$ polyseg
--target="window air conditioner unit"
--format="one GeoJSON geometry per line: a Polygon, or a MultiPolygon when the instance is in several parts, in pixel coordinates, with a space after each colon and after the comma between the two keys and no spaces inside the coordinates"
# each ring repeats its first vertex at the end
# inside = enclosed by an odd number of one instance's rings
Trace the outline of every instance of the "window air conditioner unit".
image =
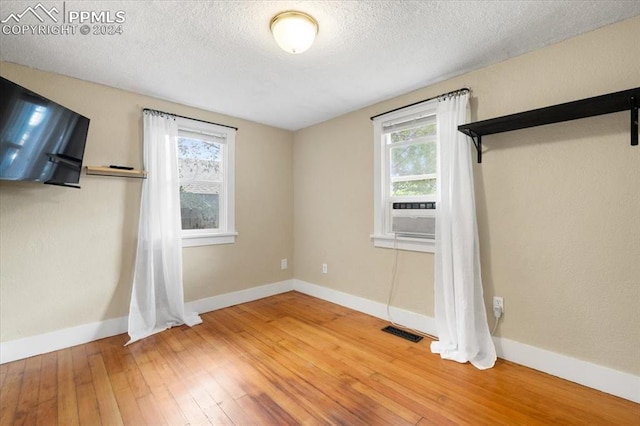
{"type": "Polygon", "coordinates": [[[422,202],[418,203],[392,203],[391,231],[399,236],[416,238],[435,239],[435,202],[422,202]]]}

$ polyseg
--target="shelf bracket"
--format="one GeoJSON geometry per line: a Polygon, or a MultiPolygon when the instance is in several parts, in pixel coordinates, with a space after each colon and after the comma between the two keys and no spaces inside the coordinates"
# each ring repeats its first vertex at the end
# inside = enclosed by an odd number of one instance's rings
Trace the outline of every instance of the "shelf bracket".
{"type": "Polygon", "coordinates": [[[631,142],[631,146],[638,146],[638,115],[639,117],[638,108],[638,103],[635,96],[630,96],[630,122],[631,142]]]}
{"type": "Polygon", "coordinates": [[[471,139],[477,151],[477,162],[478,164],[482,163],[482,136],[470,130],[468,130],[468,135],[471,139]]]}

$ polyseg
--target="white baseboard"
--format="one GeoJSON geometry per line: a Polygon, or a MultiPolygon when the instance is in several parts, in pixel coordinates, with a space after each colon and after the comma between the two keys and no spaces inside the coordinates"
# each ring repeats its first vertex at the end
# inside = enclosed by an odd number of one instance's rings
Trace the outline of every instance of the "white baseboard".
{"type": "MultiPolygon", "coordinates": [[[[497,353],[500,358],[525,366],[635,402],[640,404],[640,377],[630,374],[504,338],[494,337],[497,353]]],[[[385,304],[313,284],[300,280],[294,279],[202,299],[186,303],[185,310],[202,313],[256,300],[293,290],[389,321],[385,304]]],[[[30,357],[116,335],[127,332],[127,317],[121,317],[0,343],[0,364],[30,357]]],[[[432,317],[397,308],[390,307],[391,319],[396,323],[437,337],[435,321],[432,317]]]]}
{"type": "Polygon", "coordinates": [[[389,312],[391,319],[387,312],[386,304],[374,301],[313,284],[297,279],[293,279],[293,290],[352,309],[387,321],[392,321],[405,327],[410,328],[431,335],[436,336],[436,324],[434,318],[391,306],[389,312]]]}
{"type": "MultiPolygon", "coordinates": [[[[500,358],[531,368],[638,403],[640,403],[640,376],[637,376],[539,348],[514,341],[506,338],[494,337],[497,354],[500,358]]],[[[293,279],[293,289],[300,292],[389,321],[385,304],[345,293],[299,280],[293,279]]],[[[435,321],[432,317],[392,307],[390,311],[393,322],[437,337],[435,321]]]]}
{"type": "Polygon", "coordinates": [[[611,394],[640,404],[640,377],[596,364],[511,340],[506,338],[493,337],[497,353],[499,357],[527,367],[541,371],[551,375],[611,394]]]}
{"type": "MultiPolygon", "coordinates": [[[[128,317],[121,317],[113,319],[106,320],[59,330],[51,332],[0,343],[0,365],[9,362],[66,348],[113,336],[127,332],[128,324],[128,317]]],[[[281,282],[275,283],[189,302],[184,305],[186,310],[202,313],[259,299],[292,290],[294,285],[291,279],[281,282]]]]}
{"type": "Polygon", "coordinates": [[[78,345],[127,332],[128,322],[128,317],[118,317],[120,318],[111,319],[58,330],[51,332],[4,342],[0,343],[0,364],[9,362],[78,345]]]}
{"type": "Polygon", "coordinates": [[[289,280],[260,286],[225,294],[219,295],[185,303],[185,310],[190,311],[194,311],[200,313],[208,312],[260,299],[293,290],[293,280],[289,280]]]}

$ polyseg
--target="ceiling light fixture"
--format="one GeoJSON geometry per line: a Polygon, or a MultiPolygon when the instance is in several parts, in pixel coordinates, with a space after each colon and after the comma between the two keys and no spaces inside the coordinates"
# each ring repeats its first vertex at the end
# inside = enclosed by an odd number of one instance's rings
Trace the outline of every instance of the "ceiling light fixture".
{"type": "Polygon", "coordinates": [[[284,50],[293,54],[298,54],[307,50],[312,44],[318,32],[318,25],[315,19],[309,15],[302,12],[294,11],[288,11],[280,13],[273,17],[270,24],[271,31],[278,45],[284,50]]]}

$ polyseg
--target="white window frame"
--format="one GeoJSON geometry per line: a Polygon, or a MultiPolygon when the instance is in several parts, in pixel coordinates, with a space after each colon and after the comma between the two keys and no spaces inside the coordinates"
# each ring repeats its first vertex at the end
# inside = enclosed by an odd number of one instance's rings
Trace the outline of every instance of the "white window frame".
{"type": "Polygon", "coordinates": [[[189,247],[235,243],[235,239],[238,234],[235,229],[235,139],[236,129],[182,117],[177,117],[178,135],[182,132],[207,136],[222,137],[225,142],[220,142],[223,146],[222,152],[223,172],[223,196],[219,200],[219,229],[182,230],[182,247],[189,247]]]}
{"type": "MultiPolygon", "coordinates": [[[[415,120],[429,116],[436,116],[437,100],[433,99],[373,118],[374,134],[374,231],[371,237],[375,247],[388,248],[431,253],[435,253],[435,240],[408,236],[397,236],[391,231],[392,203],[401,201],[422,202],[436,201],[437,195],[421,197],[393,197],[389,194],[391,185],[390,170],[390,147],[386,142],[384,135],[383,128],[390,125],[415,120]]],[[[421,213],[435,216],[435,210],[430,210],[421,213]]],[[[438,133],[436,133],[436,143],[438,144],[438,133]]]]}

